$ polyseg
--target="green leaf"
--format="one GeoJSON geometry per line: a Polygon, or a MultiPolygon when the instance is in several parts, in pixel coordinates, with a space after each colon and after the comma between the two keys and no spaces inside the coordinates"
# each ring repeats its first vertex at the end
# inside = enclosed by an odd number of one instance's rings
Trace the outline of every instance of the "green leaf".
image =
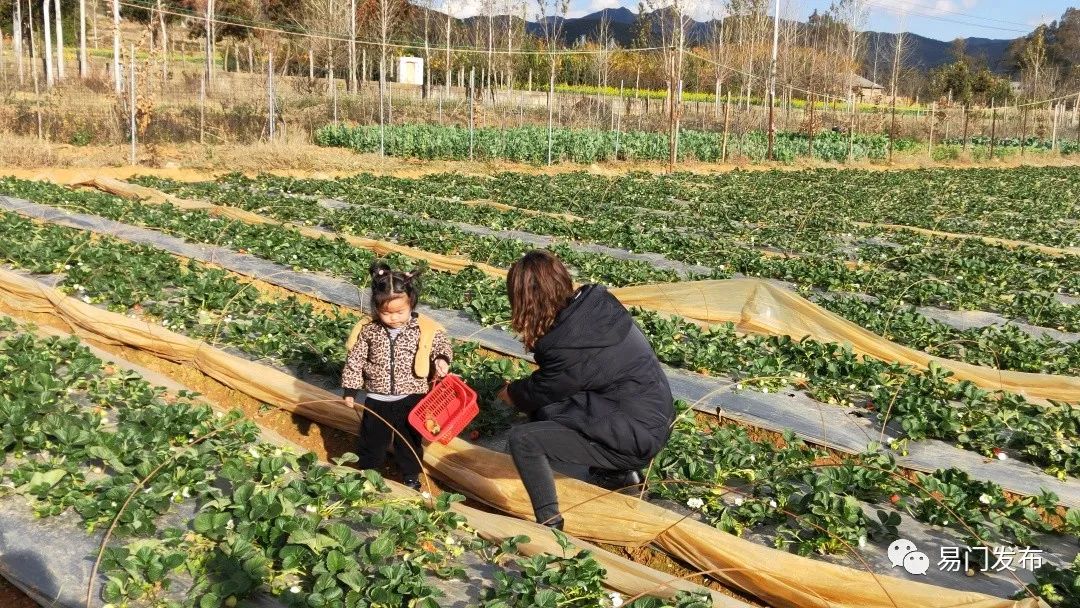
{"type": "Polygon", "coordinates": [[[289,536],[287,542],[291,544],[306,546],[316,553],[321,555],[325,550],[341,546],[338,542],[326,534],[314,533],[303,529],[292,532],[289,536]]]}
{"type": "Polygon", "coordinates": [[[337,574],[337,579],[354,591],[361,592],[368,586],[368,578],[359,571],[355,570],[351,571],[344,572],[337,574]]]}
{"type": "Polygon", "coordinates": [[[392,534],[386,533],[381,534],[367,546],[366,552],[372,563],[376,563],[386,559],[393,555],[396,544],[396,539],[392,534]]]}
{"type": "Polygon", "coordinates": [[[62,469],[55,469],[45,472],[35,472],[27,485],[29,490],[43,486],[47,488],[51,488],[58,484],[63,477],[67,475],[66,471],[62,469]]]}

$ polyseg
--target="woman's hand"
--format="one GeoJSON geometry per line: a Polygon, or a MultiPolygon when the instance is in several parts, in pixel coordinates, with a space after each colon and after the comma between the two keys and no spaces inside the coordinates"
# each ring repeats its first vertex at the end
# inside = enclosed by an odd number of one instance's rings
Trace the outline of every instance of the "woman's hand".
{"type": "Polygon", "coordinates": [[[514,406],[513,400],[510,396],[509,391],[509,383],[506,383],[501,390],[497,393],[497,399],[512,407],[514,406]]]}
{"type": "Polygon", "coordinates": [[[444,359],[440,358],[435,360],[435,372],[437,378],[443,378],[449,374],[450,364],[444,359]]]}

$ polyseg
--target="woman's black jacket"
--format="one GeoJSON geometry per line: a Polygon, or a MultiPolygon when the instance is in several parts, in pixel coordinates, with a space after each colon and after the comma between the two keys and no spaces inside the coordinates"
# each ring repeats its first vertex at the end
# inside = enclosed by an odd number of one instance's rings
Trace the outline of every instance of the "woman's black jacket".
{"type": "Polygon", "coordinates": [[[558,422],[619,453],[648,461],[662,449],[670,436],[674,413],[673,399],[668,381],[652,348],[624,306],[601,285],[586,285],[579,289],[571,303],[559,313],[552,328],[535,343],[534,354],[539,368],[529,377],[510,383],[509,394],[517,409],[531,413],[543,407],[543,418],[558,422]]]}

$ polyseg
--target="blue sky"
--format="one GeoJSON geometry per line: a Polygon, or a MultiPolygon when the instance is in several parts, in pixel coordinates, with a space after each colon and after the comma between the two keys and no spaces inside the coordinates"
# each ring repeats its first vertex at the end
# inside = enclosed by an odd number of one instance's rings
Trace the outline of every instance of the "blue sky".
{"type": "MultiPolygon", "coordinates": [[[[1080,6],[1080,2],[1073,0],[864,0],[870,8],[870,19],[865,29],[894,32],[901,29],[898,9],[904,9],[904,30],[937,39],[950,40],[956,37],[1015,38],[1033,29],[1038,23],[1052,21],[1061,15],[1068,6],[1080,6]]],[[[625,6],[634,10],[637,4],[636,0],[571,0],[570,16],[579,16],[608,7],[625,6]]],[[[781,0],[781,10],[802,20],[814,9],[825,10],[830,4],[829,0],[781,0]]],[[[723,5],[722,0],[690,0],[696,3],[698,17],[709,16],[723,5]]],[[[530,10],[535,6],[535,1],[530,1],[530,10]]]]}

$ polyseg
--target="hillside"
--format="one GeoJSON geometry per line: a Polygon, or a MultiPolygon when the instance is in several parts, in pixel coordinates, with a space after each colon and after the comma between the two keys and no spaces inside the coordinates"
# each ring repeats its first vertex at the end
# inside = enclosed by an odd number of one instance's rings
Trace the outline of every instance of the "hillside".
{"type": "MultiPolygon", "coordinates": [[[[631,46],[638,15],[624,7],[595,12],[581,17],[564,19],[562,40],[569,45],[584,37],[595,38],[602,17],[606,13],[611,21],[612,37],[623,47],[631,46]]],[[[907,34],[907,64],[924,69],[932,69],[949,62],[952,41],[941,41],[914,34],[907,34]]],[[[1004,60],[1007,49],[1014,40],[978,38],[966,38],[968,54],[984,58],[993,71],[1001,73],[1005,72],[1004,60]]],[[[883,57],[890,53],[894,43],[895,33],[866,32],[866,73],[871,74],[874,54],[879,49],[883,57]]],[[[691,39],[703,40],[711,23],[694,21],[690,29],[691,39]]],[[[528,26],[531,33],[542,37],[545,28],[538,22],[530,22],[528,26]]],[[[553,23],[557,18],[550,18],[553,23]]]]}

